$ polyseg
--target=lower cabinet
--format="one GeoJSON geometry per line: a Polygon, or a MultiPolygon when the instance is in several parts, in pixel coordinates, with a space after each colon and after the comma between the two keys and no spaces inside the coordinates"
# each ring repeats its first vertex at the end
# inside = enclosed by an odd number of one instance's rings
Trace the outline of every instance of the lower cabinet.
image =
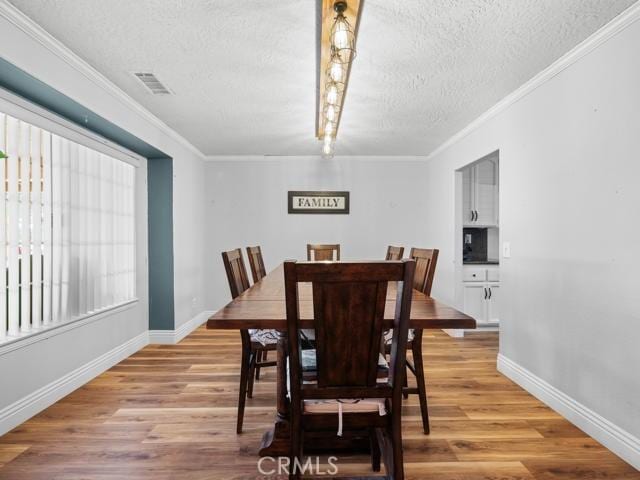
{"type": "Polygon", "coordinates": [[[484,298],[486,294],[486,287],[482,284],[464,284],[464,313],[471,316],[478,322],[485,321],[486,313],[486,302],[484,298]]]}
{"type": "Polygon", "coordinates": [[[487,307],[487,321],[491,323],[499,322],[500,316],[499,310],[500,300],[500,289],[498,284],[487,284],[488,294],[488,298],[486,303],[487,307]]]}
{"type": "Polygon", "coordinates": [[[478,324],[494,324],[499,322],[499,305],[500,293],[499,284],[495,283],[469,283],[464,283],[464,312],[477,320],[478,324]]]}

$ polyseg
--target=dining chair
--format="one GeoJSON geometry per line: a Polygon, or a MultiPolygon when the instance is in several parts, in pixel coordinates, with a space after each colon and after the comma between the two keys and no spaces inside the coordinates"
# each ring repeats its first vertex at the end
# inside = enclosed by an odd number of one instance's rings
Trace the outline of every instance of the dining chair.
{"type": "Polygon", "coordinates": [[[406,372],[405,362],[415,260],[389,261],[363,263],[322,263],[287,261],[284,265],[286,309],[289,350],[289,388],[291,429],[290,478],[299,478],[300,472],[296,468],[302,461],[304,437],[307,432],[335,429],[340,437],[343,432],[369,434],[372,470],[379,471],[381,456],[387,470],[387,478],[398,480],[404,479],[401,424],[402,391],[406,372]],[[298,285],[302,282],[312,283],[314,320],[316,343],[314,350],[302,350],[298,292],[298,285]],[[388,282],[398,282],[390,364],[380,352],[388,282]]]}
{"type": "Polygon", "coordinates": [[[386,258],[387,261],[392,260],[401,260],[403,256],[404,252],[404,247],[400,247],[389,245],[387,249],[386,258]]]}
{"type": "MultiPolygon", "coordinates": [[[[254,283],[260,281],[266,274],[266,272],[260,246],[253,247],[246,247],[247,255],[254,283]]],[[[268,350],[263,350],[259,352],[255,369],[255,379],[259,381],[261,369],[261,362],[267,361],[268,354],[268,350]]]]}
{"type": "Polygon", "coordinates": [[[254,283],[260,281],[266,274],[266,270],[265,268],[260,246],[256,246],[254,247],[246,247],[247,255],[254,283]]]}
{"type": "MultiPolygon", "coordinates": [[[[412,351],[413,362],[407,358],[407,368],[412,372],[415,377],[417,386],[409,388],[405,383],[403,394],[406,399],[409,394],[418,394],[419,400],[424,434],[429,434],[430,430],[429,421],[425,379],[424,372],[422,348],[422,343],[423,329],[409,329],[407,349],[412,351]]],[[[436,268],[439,251],[438,249],[428,249],[412,248],[410,252],[410,258],[415,260],[416,264],[413,288],[429,296],[430,296],[436,268]]],[[[389,354],[391,350],[391,336],[388,332],[385,336],[385,353],[389,354]]]]}
{"type": "Polygon", "coordinates": [[[340,261],[340,244],[307,244],[307,261],[340,261]]]}
{"type": "MultiPolygon", "coordinates": [[[[266,361],[266,351],[277,350],[277,332],[273,330],[250,330],[240,330],[242,344],[241,367],[237,420],[237,433],[242,433],[243,420],[246,398],[252,398],[253,393],[254,379],[257,369],[276,365],[276,361],[266,361]]],[[[240,248],[222,253],[223,262],[227,276],[232,298],[235,298],[249,288],[249,282],[241,250],[240,248]]]]}

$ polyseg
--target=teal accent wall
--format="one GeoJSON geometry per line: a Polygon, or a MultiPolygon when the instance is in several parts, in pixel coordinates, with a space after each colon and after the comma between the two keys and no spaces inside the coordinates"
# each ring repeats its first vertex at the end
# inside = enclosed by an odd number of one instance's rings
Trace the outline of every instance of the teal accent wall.
{"type": "Polygon", "coordinates": [[[66,119],[82,127],[92,131],[146,158],[155,158],[168,157],[163,152],[93,112],[77,102],[27,73],[0,57],[0,86],[66,119]]]}
{"type": "Polygon", "coordinates": [[[148,178],[148,227],[149,245],[148,258],[149,280],[149,330],[174,330],[174,289],[173,234],[173,160],[169,158],[155,158],[149,160],[147,164],[148,178]]]}
{"type": "Polygon", "coordinates": [[[149,329],[174,330],[173,247],[173,175],[172,160],[168,155],[97,114],[0,57],[0,86],[76,124],[147,158],[148,208],[149,309],[149,329]]]}

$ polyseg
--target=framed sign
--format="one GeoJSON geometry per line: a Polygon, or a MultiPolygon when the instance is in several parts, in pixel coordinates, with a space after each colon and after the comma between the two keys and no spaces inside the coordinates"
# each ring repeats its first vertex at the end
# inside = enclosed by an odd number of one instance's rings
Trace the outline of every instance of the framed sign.
{"type": "Polygon", "coordinates": [[[349,214],[349,191],[288,191],[288,214],[349,214]]]}

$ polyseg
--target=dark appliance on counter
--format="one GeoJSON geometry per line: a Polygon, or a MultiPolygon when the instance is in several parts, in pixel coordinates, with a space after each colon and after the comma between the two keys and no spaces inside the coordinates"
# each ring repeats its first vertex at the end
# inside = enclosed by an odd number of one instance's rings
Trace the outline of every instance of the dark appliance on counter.
{"type": "Polygon", "coordinates": [[[487,228],[463,228],[463,264],[486,263],[488,259],[488,255],[487,228]]]}

